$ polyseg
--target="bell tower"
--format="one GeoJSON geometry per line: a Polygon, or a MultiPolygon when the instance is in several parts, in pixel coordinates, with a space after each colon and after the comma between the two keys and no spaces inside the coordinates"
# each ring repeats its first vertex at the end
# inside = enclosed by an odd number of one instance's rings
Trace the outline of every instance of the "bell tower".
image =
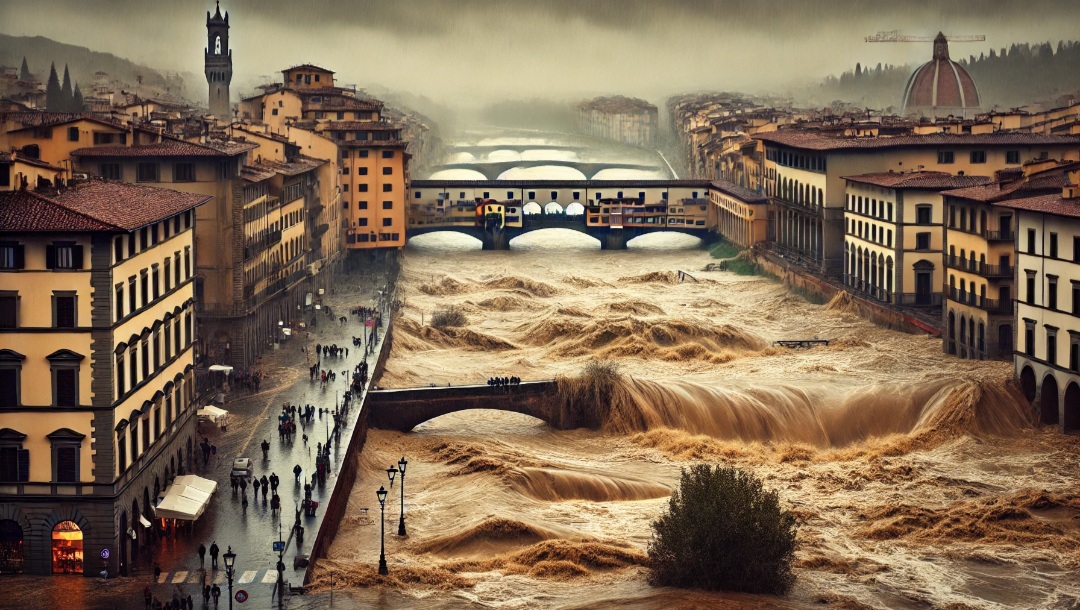
{"type": "Polygon", "coordinates": [[[205,74],[209,87],[209,109],[218,121],[228,122],[232,120],[230,97],[230,86],[232,75],[232,60],[229,45],[229,17],[227,12],[222,17],[219,1],[213,16],[207,11],[207,28],[208,42],[205,51],[205,74]]]}

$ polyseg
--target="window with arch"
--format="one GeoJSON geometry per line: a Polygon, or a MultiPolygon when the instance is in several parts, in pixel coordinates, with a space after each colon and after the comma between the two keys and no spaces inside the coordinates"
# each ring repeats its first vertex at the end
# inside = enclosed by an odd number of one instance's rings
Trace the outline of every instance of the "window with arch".
{"type": "Polygon", "coordinates": [[[222,47],[221,49],[222,44],[220,34],[215,36],[214,46],[215,54],[219,56],[222,52],[222,47]]]}

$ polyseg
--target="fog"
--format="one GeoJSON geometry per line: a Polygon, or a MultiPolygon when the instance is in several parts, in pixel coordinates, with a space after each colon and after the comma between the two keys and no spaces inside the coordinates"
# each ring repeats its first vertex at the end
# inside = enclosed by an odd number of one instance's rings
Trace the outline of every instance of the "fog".
{"type": "MultiPolygon", "coordinates": [[[[782,94],[853,66],[926,61],[930,56],[930,44],[868,44],[862,38],[883,29],[916,35],[985,33],[987,41],[954,45],[953,57],[972,55],[1018,42],[1075,38],[1080,4],[1071,0],[1051,0],[1035,4],[965,0],[939,2],[928,0],[881,2],[866,0],[791,1],[619,0],[452,1],[226,0],[221,9],[229,12],[234,63],[233,97],[253,92],[255,85],[279,80],[282,67],[309,62],[337,71],[340,85],[356,85],[372,92],[397,91],[428,97],[448,106],[478,107],[494,100],[513,98],[572,99],[615,92],[659,102],[670,94],[692,90],[721,89],[782,94]]],[[[204,0],[44,0],[26,1],[0,0],[0,32],[16,35],[38,35],[115,54],[158,69],[202,73],[206,10],[214,11],[214,3],[204,0]]],[[[202,91],[202,83],[188,83],[190,93],[202,91]]]]}

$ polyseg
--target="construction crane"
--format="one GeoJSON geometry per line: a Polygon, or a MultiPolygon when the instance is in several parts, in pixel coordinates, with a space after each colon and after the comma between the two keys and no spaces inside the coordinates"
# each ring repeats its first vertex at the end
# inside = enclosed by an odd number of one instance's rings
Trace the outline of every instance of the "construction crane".
{"type": "MultiPolygon", "coordinates": [[[[936,37],[920,36],[915,36],[900,34],[898,30],[880,31],[873,35],[865,37],[865,42],[933,42],[936,37]]],[[[974,42],[985,41],[985,35],[947,35],[946,40],[950,42],[974,42]]]]}

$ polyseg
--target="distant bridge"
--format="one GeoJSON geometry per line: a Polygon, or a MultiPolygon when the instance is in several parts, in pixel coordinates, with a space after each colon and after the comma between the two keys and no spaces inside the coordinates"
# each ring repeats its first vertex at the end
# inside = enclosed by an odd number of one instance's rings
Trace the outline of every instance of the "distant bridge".
{"type": "Polygon", "coordinates": [[[473,154],[489,154],[496,151],[507,150],[521,153],[533,150],[552,150],[576,152],[586,150],[586,147],[578,146],[538,144],[503,144],[477,145],[459,144],[446,147],[445,150],[450,153],[461,152],[467,152],[473,154]]]}
{"type": "Polygon", "coordinates": [[[515,168],[527,168],[545,166],[569,167],[580,171],[586,178],[591,180],[600,172],[606,169],[622,169],[667,172],[665,168],[655,165],[603,162],[585,162],[569,160],[513,160],[511,161],[479,162],[461,162],[444,164],[432,168],[433,172],[451,169],[460,169],[476,171],[484,175],[486,180],[495,180],[508,170],[515,168]]]}
{"type": "Polygon", "coordinates": [[[504,250],[509,248],[509,241],[524,234],[537,230],[553,228],[568,229],[588,235],[598,240],[602,249],[620,250],[626,248],[626,242],[645,234],[659,232],[677,232],[700,238],[707,243],[714,235],[704,226],[697,227],[682,225],[625,225],[621,227],[599,226],[586,225],[586,215],[544,214],[523,215],[521,227],[508,226],[496,231],[478,226],[467,226],[452,223],[409,226],[406,231],[406,238],[443,231],[462,233],[473,237],[481,241],[485,250],[504,250]]]}
{"type": "Polygon", "coordinates": [[[470,409],[489,409],[520,413],[537,418],[556,428],[563,429],[568,428],[555,408],[556,382],[552,380],[523,382],[518,385],[499,387],[481,385],[421,387],[417,388],[372,390],[367,393],[365,403],[369,426],[376,428],[408,432],[423,422],[447,414],[470,409]]]}

